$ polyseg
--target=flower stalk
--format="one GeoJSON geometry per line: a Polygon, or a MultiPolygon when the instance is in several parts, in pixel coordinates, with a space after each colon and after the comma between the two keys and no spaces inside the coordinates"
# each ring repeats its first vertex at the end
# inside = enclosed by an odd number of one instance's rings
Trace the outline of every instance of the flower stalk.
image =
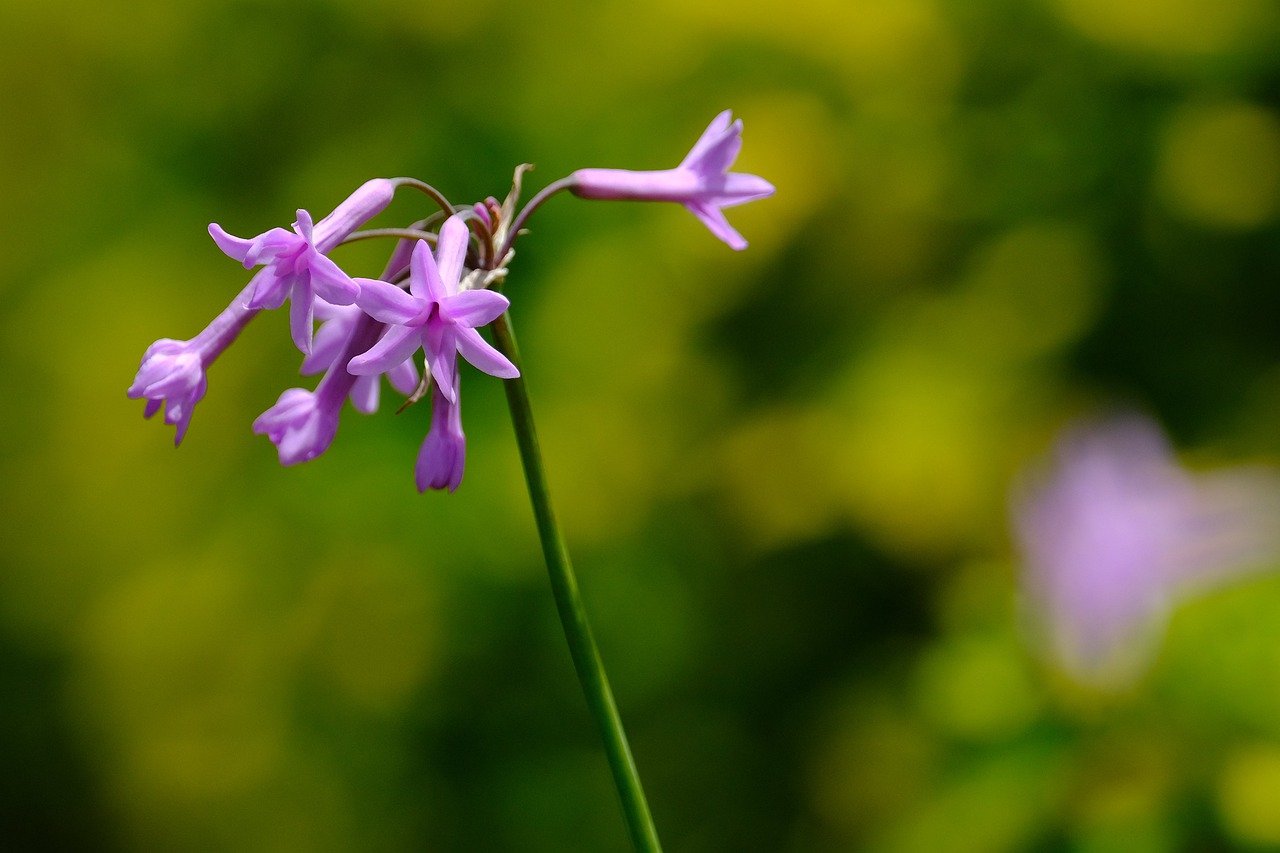
{"type": "MultiPolygon", "coordinates": [[[[504,384],[531,502],[557,609],[575,668],[591,713],[599,727],[629,833],[635,850],[645,853],[659,853],[661,847],[630,748],[602,661],[589,624],[565,543],[553,511],[524,376],[522,369],[519,376],[506,380],[504,384]]],[[[505,314],[492,323],[496,348],[518,369],[521,363],[509,317],[505,314]]]]}

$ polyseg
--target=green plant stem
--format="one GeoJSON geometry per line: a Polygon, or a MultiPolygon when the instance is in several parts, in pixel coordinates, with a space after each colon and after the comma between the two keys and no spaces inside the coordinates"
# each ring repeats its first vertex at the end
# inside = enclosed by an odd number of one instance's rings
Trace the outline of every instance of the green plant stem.
{"type": "MultiPolygon", "coordinates": [[[[577,674],[591,712],[598,724],[634,849],[646,853],[660,853],[661,847],[604,667],[589,625],[565,543],[553,513],[522,367],[521,376],[504,383],[531,501],[558,612],[577,674]]],[[[496,347],[517,367],[521,367],[517,346],[509,319],[505,314],[493,324],[496,347]]]]}

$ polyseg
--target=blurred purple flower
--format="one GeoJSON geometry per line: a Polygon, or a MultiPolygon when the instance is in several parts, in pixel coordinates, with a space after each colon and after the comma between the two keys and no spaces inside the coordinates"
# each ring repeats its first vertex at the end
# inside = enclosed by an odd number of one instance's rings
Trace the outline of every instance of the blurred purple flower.
{"type": "Polygon", "coordinates": [[[134,380],[126,393],[129,398],[148,400],[143,416],[150,418],[163,407],[165,423],[176,427],[174,446],[181,444],[189,425],[195,405],[204,396],[207,386],[206,369],[235,339],[259,310],[246,306],[245,300],[252,287],[252,282],[198,335],[189,340],[160,339],[153,343],[145,352],[134,380]]]}
{"type": "Polygon", "coordinates": [[[394,194],[396,183],[385,178],[367,181],[332,212],[313,227],[312,218],[306,210],[298,209],[292,232],[278,227],[248,239],[231,236],[216,223],[209,224],[209,232],[220,249],[230,257],[243,263],[246,269],[262,264],[267,266],[253,278],[253,291],[247,303],[250,308],[279,308],[287,298],[291,298],[290,327],[295,345],[306,354],[311,348],[314,294],[337,306],[354,303],[359,287],[326,254],[363,224],[386,208],[394,194]]]}
{"type": "Polygon", "coordinates": [[[1051,462],[1018,491],[1014,513],[1016,532],[1024,557],[1023,586],[1037,624],[1057,661],[1078,679],[1111,685],[1134,677],[1149,658],[1171,606],[1187,596],[1266,565],[1280,553],[1275,511],[1280,504],[1280,484],[1270,472],[1246,469],[1195,475],[1179,467],[1163,434],[1153,422],[1133,416],[1079,425],[1065,432],[1056,445],[1051,462]]]}
{"type": "Polygon", "coordinates": [[[464,218],[456,214],[446,221],[440,231],[436,258],[424,240],[415,245],[410,263],[409,292],[380,280],[361,279],[357,304],[368,314],[392,327],[372,348],[351,360],[347,369],[360,376],[390,371],[421,348],[425,350],[428,367],[441,393],[451,401],[457,400],[457,352],[481,371],[505,379],[520,375],[514,365],[481,337],[476,328],[490,323],[506,310],[510,302],[502,295],[486,289],[458,291],[469,234],[464,218]]]}
{"type": "Polygon", "coordinates": [[[742,121],[731,119],[731,111],[725,110],[713,120],[682,162],[674,169],[655,171],[634,171],[615,169],[579,169],[570,176],[570,190],[581,198],[662,201],[681,202],[708,227],[714,235],[736,250],[746,249],[748,243],[726,220],[721,209],[773,195],[775,189],[769,182],[755,175],[728,172],[741,148],[742,121]]]}
{"type": "Polygon", "coordinates": [[[465,459],[465,436],[462,429],[460,409],[460,395],[455,395],[453,402],[446,398],[437,385],[433,387],[431,427],[421,446],[415,468],[415,481],[419,491],[448,488],[451,493],[456,490],[463,478],[465,459]]]}

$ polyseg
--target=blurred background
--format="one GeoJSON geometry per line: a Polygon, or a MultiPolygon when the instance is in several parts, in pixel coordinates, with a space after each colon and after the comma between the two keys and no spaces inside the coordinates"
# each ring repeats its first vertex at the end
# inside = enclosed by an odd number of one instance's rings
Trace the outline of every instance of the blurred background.
{"type": "MultiPolygon", "coordinates": [[[[249,423],[300,378],[283,311],[260,317],[216,365],[183,448],[123,393],[153,339],[192,337],[244,285],[245,273],[212,246],[209,221],[246,235],[289,223],[297,206],[322,215],[370,176],[417,175],[462,202],[505,193],[515,164],[532,161],[531,190],[580,167],[673,167],[716,112],[732,107],[747,127],[738,169],[773,181],[777,197],[728,212],[752,246],[734,254],[678,206],[554,200],[535,217],[508,284],[557,505],[660,831],[670,851],[1270,849],[1280,842],[1280,577],[1263,575],[1179,607],[1152,669],[1133,685],[1105,692],[1071,681],[1031,645],[1008,519],[1010,485],[1074,414],[1117,402],[1153,413],[1191,465],[1265,461],[1280,452],[1280,12],[1270,0],[826,0],[798,4],[693,2],[500,4],[496,2],[0,3],[0,227],[3,231],[0,409],[0,845],[8,849],[215,850],[625,850],[627,842],[601,751],[554,615],[499,382],[467,375],[468,473],[457,494],[416,494],[411,471],[428,412],[346,414],[335,445],[319,460],[287,470],[249,423]]],[[[390,246],[359,244],[335,255],[354,275],[376,275],[390,246]]],[[[416,219],[428,203],[404,192],[384,221],[416,219]]]]}

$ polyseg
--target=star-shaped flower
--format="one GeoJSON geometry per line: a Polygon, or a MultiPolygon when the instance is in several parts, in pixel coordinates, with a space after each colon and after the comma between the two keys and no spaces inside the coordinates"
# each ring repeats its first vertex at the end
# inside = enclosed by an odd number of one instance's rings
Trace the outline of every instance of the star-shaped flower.
{"type": "Polygon", "coordinates": [[[274,228],[249,239],[231,236],[216,223],[209,224],[209,233],[222,251],[249,269],[258,265],[266,265],[253,279],[254,287],[248,302],[250,308],[279,308],[287,298],[291,299],[290,328],[295,345],[305,354],[311,350],[314,295],[336,305],[353,304],[359,288],[326,254],[361,225],[385,208],[394,194],[395,182],[385,179],[376,179],[367,182],[314,227],[310,213],[299,208],[292,232],[282,228],[274,228]]]}
{"type": "Polygon", "coordinates": [[[361,279],[357,304],[369,315],[391,327],[369,351],[351,359],[347,369],[355,375],[370,375],[390,371],[421,348],[425,349],[427,365],[441,393],[452,403],[457,399],[457,352],[481,371],[500,378],[514,378],[520,374],[515,366],[482,338],[476,329],[493,321],[506,310],[510,302],[500,294],[487,290],[459,290],[469,232],[462,216],[453,215],[441,227],[436,258],[423,240],[415,245],[410,263],[409,292],[379,280],[361,279]]]}
{"type": "Polygon", "coordinates": [[[581,198],[662,201],[681,202],[709,228],[714,235],[736,250],[746,249],[747,241],[727,222],[722,209],[773,195],[775,189],[769,182],[755,175],[728,172],[741,148],[742,121],[731,118],[731,111],[725,110],[713,120],[681,163],[674,169],[654,171],[634,171],[614,169],[579,169],[570,176],[570,190],[581,198]]]}

